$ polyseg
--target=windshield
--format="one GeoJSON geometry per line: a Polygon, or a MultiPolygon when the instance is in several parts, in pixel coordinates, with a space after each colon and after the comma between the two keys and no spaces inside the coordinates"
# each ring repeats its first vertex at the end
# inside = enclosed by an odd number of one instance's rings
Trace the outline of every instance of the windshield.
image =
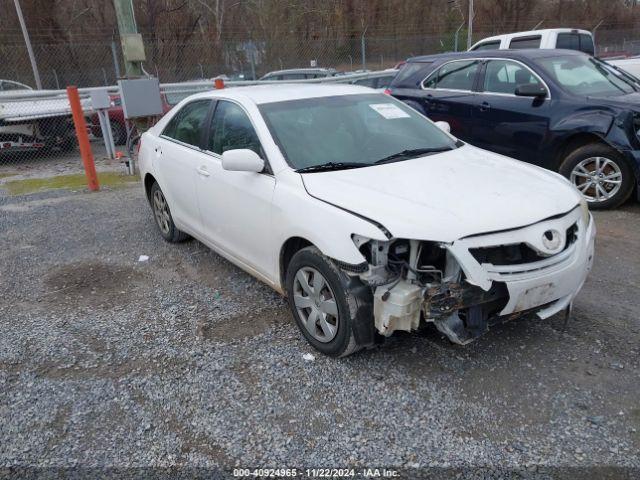
{"type": "MultiPolygon", "coordinates": [[[[382,159],[404,152],[399,160],[411,158],[409,151],[441,151],[456,148],[455,141],[430,122],[406,105],[384,94],[358,94],[287,101],[260,105],[260,110],[273,136],[289,164],[295,169],[299,169],[328,164],[370,165],[382,159]]],[[[417,152],[413,157],[421,155],[417,152]]]]}
{"type": "Polygon", "coordinates": [[[612,96],[621,95],[637,91],[633,83],[614,73],[595,59],[587,56],[566,56],[562,57],[553,57],[541,58],[537,60],[544,70],[558,83],[566,90],[572,94],[584,96],[612,96]]]}

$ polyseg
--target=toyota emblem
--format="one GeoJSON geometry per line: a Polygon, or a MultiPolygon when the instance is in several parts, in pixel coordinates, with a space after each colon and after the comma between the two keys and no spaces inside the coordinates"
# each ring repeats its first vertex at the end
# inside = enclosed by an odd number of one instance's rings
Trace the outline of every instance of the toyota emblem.
{"type": "Polygon", "coordinates": [[[542,238],[542,242],[545,248],[552,251],[557,249],[561,246],[562,240],[560,233],[556,230],[548,230],[543,233],[542,238]]]}

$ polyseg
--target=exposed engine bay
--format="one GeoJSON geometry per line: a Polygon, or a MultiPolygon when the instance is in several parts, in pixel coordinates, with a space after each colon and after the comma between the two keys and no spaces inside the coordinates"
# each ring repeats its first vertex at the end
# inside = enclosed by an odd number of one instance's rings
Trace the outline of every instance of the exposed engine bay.
{"type": "MultiPolygon", "coordinates": [[[[490,325],[534,312],[542,319],[564,310],[568,311],[573,297],[568,286],[584,278],[584,273],[574,273],[576,260],[580,255],[579,238],[593,237],[588,212],[582,218],[579,208],[567,214],[536,224],[511,231],[477,236],[451,243],[400,239],[374,240],[354,235],[353,241],[367,261],[368,269],[359,273],[360,279],[372,289],[374,300],[373,308],[375,328],[382,336],[390,336],[395,330],[409,331],[416,330],[422,321],[431,322],[454,343],[465,344],[477,338],[488,330],[490,325]]],[[[592,240],[587,261],[589,271],[592,260],[592,240]]]]}
{"type": "Polygon", "coordinates": [[[432,323],[454,343],[466,344],[486,332],[488,318],[497,314],[506,303],[508,296],[505,285],[495,284],[488,292],[464,281],[464,274],[458,263],[443,244],[413,240],[402,239],[386,242],[364,239],[354,239],[358,245],[358,240],[363,241],[359,246],[370,267],[368,271],[360,275],[361,279],[373,288],[374,296],[374,309],[375,327],[380,334],[388,336],[397,330],[410,331],[418,329],[422,319],[432,323]]]}

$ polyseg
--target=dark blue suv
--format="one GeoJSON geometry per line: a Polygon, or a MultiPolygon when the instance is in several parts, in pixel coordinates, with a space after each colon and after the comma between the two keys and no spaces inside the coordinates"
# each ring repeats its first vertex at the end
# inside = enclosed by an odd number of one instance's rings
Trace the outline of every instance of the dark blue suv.
{"type": "Polygon", "coordinates": [[[640,180],[640,81],[593,57],[577,51],[535,49],[482,51],[417,57],[409,59],[390,86],[389,92],[433,120],[448,122],[454,135],[477,146],[562,173],[581,191],[592,208],[614,208],[627,200],[638,187],[640,180]]]}

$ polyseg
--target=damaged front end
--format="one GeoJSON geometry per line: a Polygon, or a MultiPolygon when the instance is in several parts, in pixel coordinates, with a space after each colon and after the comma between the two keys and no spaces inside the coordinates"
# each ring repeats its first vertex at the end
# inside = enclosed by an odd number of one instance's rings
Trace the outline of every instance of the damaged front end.
{"type": "Polygon", "coordinates": [[[593,261],[593,239],[595,231],[589,214],[580,208],[529,226],[502,232],[477,235],[450,243],[401,239],[392,239],[387,241],[373,240],[354,235],[353,240],[368,263],[368,268],[357,276],[372,289],[374,300],[373,310],[375,327],[382,336],[388,336],[397,330],[409,331],[416,330],[422,321],[431,322],[454,343],[466,344],[484,334],[492,324],[515,318],[528,313],[537,313],[540,318],[545,318],[567,308],[584,281],[593,261]],[[555,243],[549,249],[551,234],[555,243]]]}
{"type": "Polygon", "coordinates": [[[447,245],[442,243],[401,239],[388,241],[369,240],[354,235],[354,241],[369,263],[369,270],[359,275],[361,279],[374,290],[374,318],[377,331],[387,337],[397,330],[409,331],[416,330],[422,321],[434,322],[435,326],[453,342],[463,344],[470,342],[487,331],[489,318],[496,315],[507,302],[508,294],[504,284],[496,283],[487,291],[465,281],[463,272],[458,263],[448,250],[447,245]]]}

